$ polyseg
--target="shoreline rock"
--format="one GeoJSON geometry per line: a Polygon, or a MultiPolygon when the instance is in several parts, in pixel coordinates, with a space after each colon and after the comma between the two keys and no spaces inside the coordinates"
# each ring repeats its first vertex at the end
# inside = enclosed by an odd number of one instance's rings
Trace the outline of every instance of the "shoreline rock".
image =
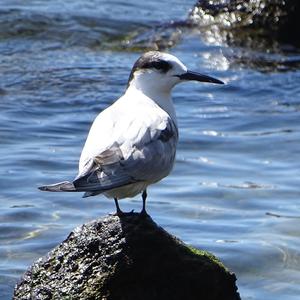
{"type": "Polygon", "coordinates": [[[71,232],[67,239],[51,251],[44,257],[36,261],[25,273],[15,289],[13,299],[23,300],[30,299],[75,299],[128,300],[192,299],[218,300],[239,300],[240,297],[235,284],[236,278],[234,274],[229,272],[217,258],[210,253],[189,247],[157,225],[149,216],[143,216],[137,213],[130,213],[120,217],[110,216],[85,224],[71,232]]]}
{"type": "Polygon", "coordinates": [[[215,39],[232,45],[245,47],[265,49],[280,48],[280,45],[289,44],[300,47],[300,38],[298,33],[298,29],[300,25],[299,12],[300,14],[300,3],[296,0],[247,0],[243,1],[237,0],[224,1],[220,0],[199,0],[189,15],[189,20],[196,26],[198,26],[204,38],[215,39]]]}

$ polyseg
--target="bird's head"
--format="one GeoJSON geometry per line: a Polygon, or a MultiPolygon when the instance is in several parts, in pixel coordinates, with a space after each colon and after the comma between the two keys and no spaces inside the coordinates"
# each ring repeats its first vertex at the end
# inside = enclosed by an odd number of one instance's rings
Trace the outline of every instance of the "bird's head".
{"type": "Polygon", "coordinates": [[[189,71],[185,65],[177,58],[173,55],[156,51],[151,51],[142,55],[135,63],[131,71],[128,82],[128,88],[133,87],[144,92],[150,91],[155,91],[165,93],[169,93],[174,86],[180,82],[193,80],[196,81],[223,84],[223,82],[212,77],[195,72],[189,71]]]}

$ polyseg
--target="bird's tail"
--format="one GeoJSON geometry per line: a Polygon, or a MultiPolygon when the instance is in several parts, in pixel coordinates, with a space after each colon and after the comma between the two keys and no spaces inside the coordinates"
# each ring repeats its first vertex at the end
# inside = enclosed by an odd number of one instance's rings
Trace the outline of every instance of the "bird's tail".
{"type": "Polygon", "coordinates": [[[77,191],[73,183],[68,181],[63,181],[65,182],[54,183],[56,184],[47,185],[39,187],[38,188],[43,191],[58,192],[75,192],[77,191]]]}

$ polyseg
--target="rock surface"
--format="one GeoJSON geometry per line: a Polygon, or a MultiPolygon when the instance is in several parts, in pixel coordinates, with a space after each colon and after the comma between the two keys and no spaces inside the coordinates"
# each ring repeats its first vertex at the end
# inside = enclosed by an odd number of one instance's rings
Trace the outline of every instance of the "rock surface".
{"type": "Polygon", "coordinates": [[[71,232],[67,239],[54,249],[45,257],[38,260],[30,267],[16,287],[13,299],[23,300],[28,299],[90,299],[123,300],[156,300],[165,299],[174,300],[178,299],[233,300],[240,299],[235,283],[236,279],[235,275],[231,273],[211,254],[189,247],[156,225],[150,217],[132,213],[121,217],[111,216],[91,222],[80,227],[71,232]]]}
{"type": "Polygon", "coordinates": [[[158,24],[151,29],[145,29],[128,36],[123,42],[117,44],[122,49],[137,51],[159,50],[164,51],[169,48],[176,46],[181,40],[190,35],[197,36],[209,44],[220,45],[226,45],[222,50],[222,54],[226,59],[226,64],[243,66],[264,72],[299,70],[300,63],[297,54],[299,54],[300,42],[299,30],[300,26],[300,1],[296,0],[199,0],[190,11],[187,20],[173,20],[168,23],[158,24]],[[296,59],[289,57],[291,53],[296,53],[296,59]],[[280,55],[284,53],[288,56],[280,55]]]}
{"type": "Polygon", "coordinates": [[[199,33],[204,40],[218,44],[222,43],[246,48],[277,51],[280,50],[285,50],[287,44],[294,47],[300,47],[300,37],[299,33],[300,23],[300,0],[198,0],[194,7],[190,10],[187,20],[175,21],[173,20],[168,23],[159,24],[150,30],[139,32],[128,39],[123,43],[123,47],[129,49],[143,51],[150,50],[163,50],[175,46],[186,34],[193,33],[199,33]]]}
{"type": "Polygon", "coordinates": [[[230,43],[235,45],[265,48],[272,48],[278,43],[287,43],[300,46],[300,34],[299,36],[300,20],[299,16],[300,10],[300,1],[296,0],[230,0],[226,1],[222,0],[199,0],[190,14],[189,19],[201,28],[204,37],[230,43]]]}

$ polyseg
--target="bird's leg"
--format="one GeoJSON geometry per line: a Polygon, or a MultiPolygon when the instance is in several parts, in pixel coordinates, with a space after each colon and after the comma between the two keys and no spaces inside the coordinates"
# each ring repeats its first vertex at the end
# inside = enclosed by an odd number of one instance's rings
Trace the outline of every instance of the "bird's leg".
{"type": "Polygon", "coordinates": [[[143,206],[141,212],[142,215],[148,215],[146,211],[146,203],[147,193],[146,189],[145,189],[142,194],[143,204],[143,206]]]}
{"type": "Polygon", "coordinates": [[[122,215],[123,214],[122,210],[121,210],[119,205],[118,200],[117,198],[114,198],[115,203],[116,207],[116,215],[122,215]]]}

